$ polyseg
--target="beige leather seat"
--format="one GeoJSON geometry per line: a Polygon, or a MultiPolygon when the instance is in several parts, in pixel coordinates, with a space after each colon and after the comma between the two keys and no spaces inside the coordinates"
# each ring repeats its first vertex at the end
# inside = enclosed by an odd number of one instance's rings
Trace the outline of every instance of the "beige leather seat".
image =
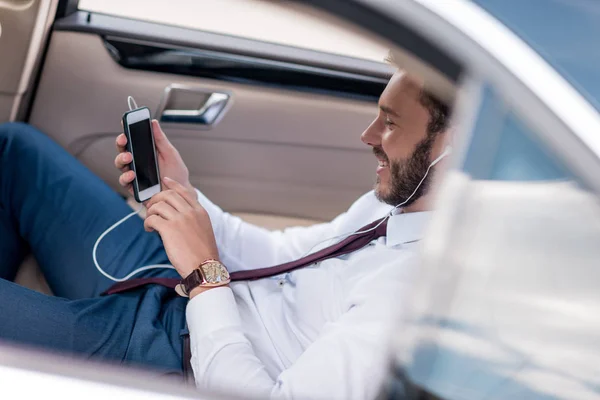
{"type": "MultiPolygon", "coordinates": [[[[19,284],[42,293],[51,295],[52,293],[34,257],[30,255],[26,259],[20,268],[15,281],[19,284]]],[[[248,222],[273,230],[283,229],[292,226],[308,226],[320,222],[312,220],[265,215],[246,213],[238,213],[236,215],[248,222]]]]}
{"type": "Polygon", "coordinates": [[[37,291],[43,293],[51,295],[52,293],[35,259],[32,255],[29,255],[20,267],[16,277],[15,282],[21,285],[37,291]]]}

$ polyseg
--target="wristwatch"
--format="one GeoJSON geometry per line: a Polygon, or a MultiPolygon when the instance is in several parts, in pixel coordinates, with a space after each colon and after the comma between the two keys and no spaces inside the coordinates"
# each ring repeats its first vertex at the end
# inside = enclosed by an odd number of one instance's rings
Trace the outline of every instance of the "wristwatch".
{"type": "Polygon", "coordinates": [[[177,294],[183,297],[189,297],[189,295],[195,288],[200,287],[212,288],[215,287],[224,286],[230,283],[230,276],[225,266],[217,260],[210,259],[201,263],[199,267],[186,277],[176,286],[175,290],[177,294]]]}

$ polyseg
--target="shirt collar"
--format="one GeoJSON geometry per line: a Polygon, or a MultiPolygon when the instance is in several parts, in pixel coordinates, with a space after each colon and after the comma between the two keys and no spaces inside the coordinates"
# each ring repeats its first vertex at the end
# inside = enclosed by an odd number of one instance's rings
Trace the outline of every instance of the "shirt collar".
{"type": "Polygon", "coordinates": [[[400,213],[396,213],[391,216],[387,222],[386,245],[391,247],[416,241],[421,240],[423,237],[426,226],[432,213],[430,210],[426,212],[400,213]]]}

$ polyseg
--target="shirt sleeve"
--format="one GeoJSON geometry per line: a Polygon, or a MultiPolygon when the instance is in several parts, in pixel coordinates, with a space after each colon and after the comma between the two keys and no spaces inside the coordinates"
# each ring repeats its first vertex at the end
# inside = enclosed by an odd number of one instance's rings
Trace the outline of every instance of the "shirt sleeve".
{"type": "Polygon", "coordinates": [[[213,203],[197,189],[198,202],[207,210],[210,217],[221,259],[230,272],[266,267],[283,263],[299,258],[307,254],[312,247],[329,238],[335,236],[336,228],[343,219],[345,213],[328,223],[317,224],[309,227],[298,227],[290,228],[280,231],[272,231],[244,222],[239,218],[225,212],[213,203]]]}
{"type": "Polygon", "coordinates": [[[192,364],[197,386],[207,390],[250,396],[258,398],[288,399],[297,398],[324,399],[363,399],[376,397],[386,375],[388,364],[390,338],[401,302],[398,293],[406,293],[410,269],[404,270],[400,281],[393,276],[400,268],[396,268],[391,274],[379,274],[357,284],[345,302],[346,311],[336,321],[327,322],[317,338],[292,365],[278,376],[270,376],[243,332],[232,290],[226,287],[210,290],[192,299],[187,307],[187,318],[191,335],[192,364]]]}

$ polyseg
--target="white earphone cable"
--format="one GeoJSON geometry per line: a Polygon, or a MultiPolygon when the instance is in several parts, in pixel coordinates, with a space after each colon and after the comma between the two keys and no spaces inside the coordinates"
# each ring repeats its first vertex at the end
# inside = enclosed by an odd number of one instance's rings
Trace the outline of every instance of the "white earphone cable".
{"type": "Polygon", "coordinates": [[[138,106],[133,96],[128,96],[128,98],[127,100],[130,111],[132,111],[138,108],[138,106]]]}
{"type": "Polygon", "coordinates": [[[142,211],[143,207],[142,205],[138,210],[131,213],[127,215],[117,222],[110,227],[101,234],[95,243],[92,253],[93,261],[97,270],[104,276],[109,279],[115,282],[123,282],[128,280],[135,275],[143,271],[154,269],[175,269],[174,267],[168,264],[160,264],[145,266],[137,269],[132,272],[126,276],[122,278],[117,278],[109,274],[101,268],[98,262],[97,257],[97,250],[99,245],[103,238],[120,225],[127,220],[135,215],[139,214],[142,211]]]}

